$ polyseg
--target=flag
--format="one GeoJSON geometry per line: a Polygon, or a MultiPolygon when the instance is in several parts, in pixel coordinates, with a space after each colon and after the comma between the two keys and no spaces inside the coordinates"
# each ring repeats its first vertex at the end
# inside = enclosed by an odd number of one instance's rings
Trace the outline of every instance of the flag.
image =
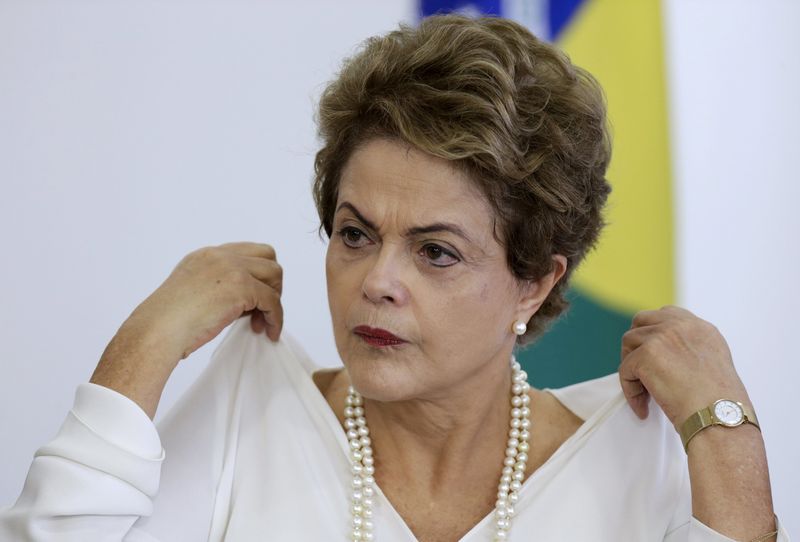
{"type": "Polygon", "coordinates": [[[660,2],[653,0],[630,2],[619,0],[555,0],[437,1],[420,0],[420,16],[453,11],[470,15],[489,14],[511,18],[525,25],[538,37],[552,41],[569,55],[573,63],[587,70],[597,78],[606,93],[613,138],[612,159],[607,173],[612,189],[605,215],[608,223],[596,248],[577,269],[567,296],[572,305],[539,340],[517,354],[533,385],[539,388],[562,386],[616,372],[620,362],[621,335],[630,327],[631,319],[637,311],[675,303],[672,200],[668,139],[666,87],[660,2]]]}

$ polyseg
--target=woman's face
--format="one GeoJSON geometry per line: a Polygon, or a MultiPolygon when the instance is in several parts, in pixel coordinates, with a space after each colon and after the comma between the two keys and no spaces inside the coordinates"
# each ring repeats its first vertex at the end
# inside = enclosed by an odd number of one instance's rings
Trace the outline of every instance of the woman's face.
{"type": "Polygon", "coordinates": [[[514,320],[528,321],[552,286],[546,279],[522,289],[507,268],[505,251],[493,236],[493,210],[476,187],[445,160],[427,154],[396,141],[377,139],[367,142],[352,154],[342,173],[332,233],[326,259],[328,295],[336,345],[353,384],[365,397],[385,401],[442,396],[456,384],[477,378],[491,365],[507,364],[516,338],[511,329],[514,320]],[[399,344],[375,339],[368,328],[385,330],[403,340],[399,344]]]}

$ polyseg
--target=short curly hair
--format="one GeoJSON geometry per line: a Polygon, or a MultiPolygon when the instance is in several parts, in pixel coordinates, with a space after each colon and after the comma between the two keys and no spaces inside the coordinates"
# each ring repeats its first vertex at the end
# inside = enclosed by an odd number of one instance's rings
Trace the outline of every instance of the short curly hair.
{"type": "Polygon", "coordinates": [[[569,307],[565,295],[570,275],[589,250],[594,247],[604,223],[602,211],[611,189],[605,176],[611,152],[604,93],[592,74],[572,64],[567,56],[555,47],[538,39],[519,23],[496,17],[469,18],[457,15],[438,15],[423,19],[417,28],[403,25],[388,34],[368,39],[353,57],[347,59],[338,75],[321,94],[317,123],[322,146],[316,155],[313,195],[323,229],[330,238],[341,172],[355,149],[374,137],[395,138],[432,155],[450,160],[477,184],[495,212],[495,238],[505,247],[509,269],[519,281],[537,280],[553,269],[552,255],[561,254],[567,258],[567,271],[528,323],[528,332],[517,339],[519,346],[529,343],[545,331],[550,322],[569,307]]]}

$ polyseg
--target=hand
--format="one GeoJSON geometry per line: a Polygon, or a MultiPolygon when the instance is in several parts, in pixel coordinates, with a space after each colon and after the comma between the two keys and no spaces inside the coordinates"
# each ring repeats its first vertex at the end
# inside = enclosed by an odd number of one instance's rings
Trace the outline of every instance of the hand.
{"type": "Polygon", "coordinates": [[[136,309],[129,320],[134,321],[139,329],[160,329],[162,335],[170,337],[183,359],[218,335],[224,328],[244,314],[251,314],[251,328],[259,333],[265,330],[268,337],[275,341],[279,338],[283,321],[283,313],[280,297],[282,290],[282,269],[276,260],[274,249],[270,245],[246,242],[237,242],[195,250],[183,258],[163,284],[136,309]]]}
{"type": "Polygon", "coordinates": [[[721,398],[730,398],[751,406],[746,390],[735,369],[727,343],[716,327],[685,309],[675,306],[665,306],[660,309],[641,311],[634,316],[631,327],[622,337],[621,362],[619,373],[624,394],[633,411],[643,420],[648,414],[648,397],[652,396],[676,429],[693,413],[721,398]]]}

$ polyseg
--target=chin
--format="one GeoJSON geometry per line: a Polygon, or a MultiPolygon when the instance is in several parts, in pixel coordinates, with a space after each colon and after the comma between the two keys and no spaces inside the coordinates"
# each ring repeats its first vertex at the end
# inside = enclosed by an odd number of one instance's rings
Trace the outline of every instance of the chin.
{"type": "Polygon", "coordinates": [[[359,338],[354,338],[354,342],[344,349],[339,349],[339,353],[350,378],[351,385],[365,398],[383,402],[391,402],[409,398],[415,394],[422,377],[413,370],[414,363],[410,361],[406,351],[414,347],[410,344],[406,344],[401,347],[373,347],[366,344],[359,338]]]}

